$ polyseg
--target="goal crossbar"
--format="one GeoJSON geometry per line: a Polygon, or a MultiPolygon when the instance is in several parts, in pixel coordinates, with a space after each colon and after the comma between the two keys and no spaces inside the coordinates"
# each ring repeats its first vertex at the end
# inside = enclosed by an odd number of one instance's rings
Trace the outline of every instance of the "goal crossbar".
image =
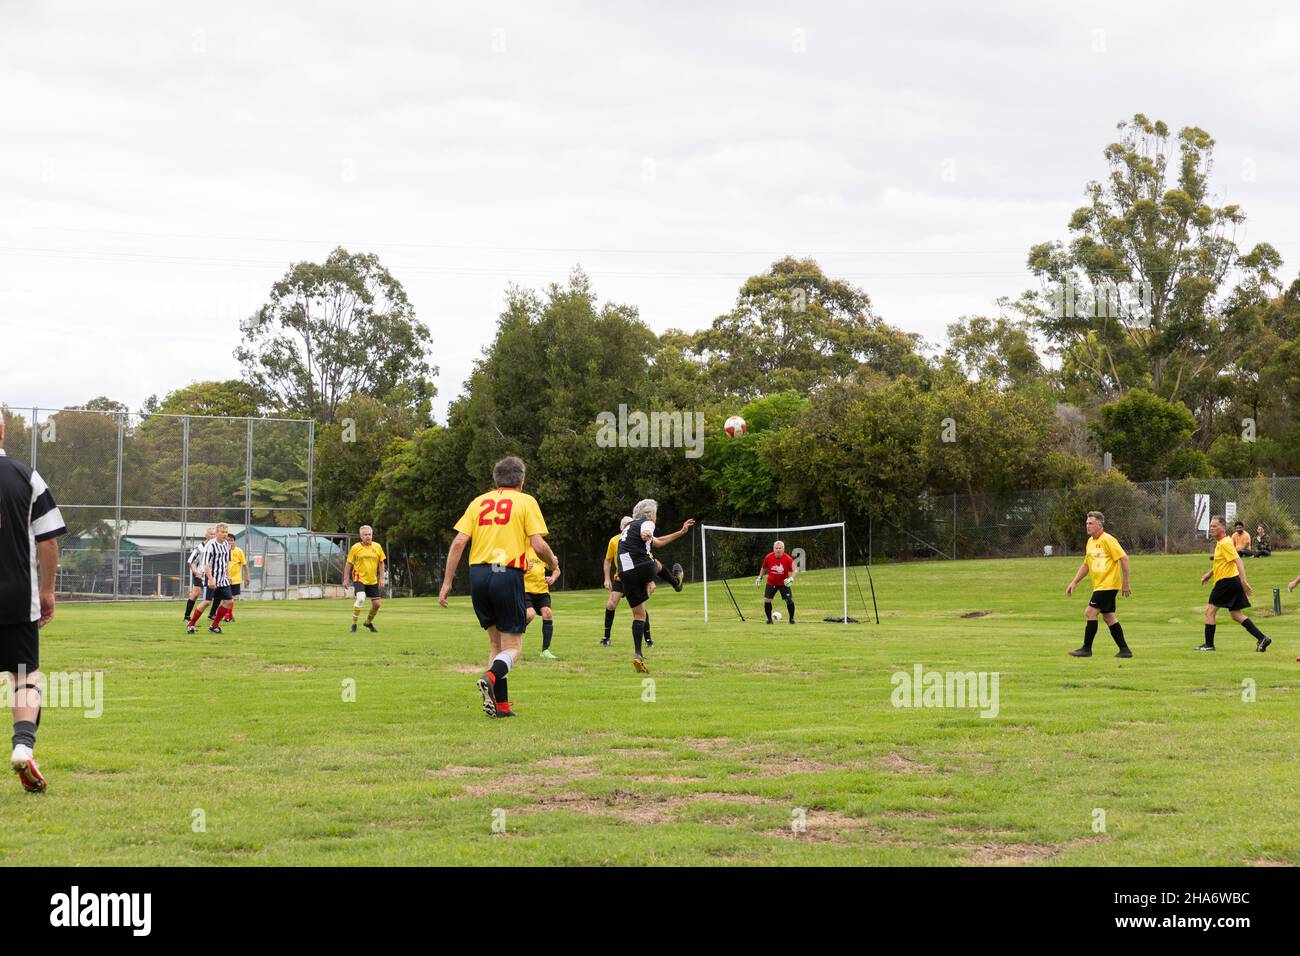
{"type": "Polygon", "coordinates": [[[846,523],[842,521],[815,525],[780,527],[751,528],[709,525],[700,525],[703,585],[704,615],[705,624],[709,621],[708,592],[708,556],[706,532],[711,531],[746,533],[780,533],[823,530],[839,528],[841,533],[841,555],[843,623],[847,624],[849,620],[847,605],[847,568],[848,560],[846,523]]]}

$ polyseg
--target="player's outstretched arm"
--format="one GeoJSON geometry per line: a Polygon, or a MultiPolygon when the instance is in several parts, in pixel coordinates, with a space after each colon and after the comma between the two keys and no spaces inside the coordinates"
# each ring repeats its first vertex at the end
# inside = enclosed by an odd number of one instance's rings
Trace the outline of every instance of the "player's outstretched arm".
{"type": "Polygon", "coordinates": [[[650,539],[654,547],[659,548],[673,542],[686,534],[695,523],[695,519],[691,518],[686,521],[679,530],[670,534],[659,537],[653,537],[650,539]]]}
{"type": "Polygon", "coordinates": [[[470,539],[464,532],[458,532],[449,549],[444,575],[444,580],[441,587],[438,599],[439,606],[448,607],[447,597],[451,590],[454,574],[464,550],[470,539]]]}

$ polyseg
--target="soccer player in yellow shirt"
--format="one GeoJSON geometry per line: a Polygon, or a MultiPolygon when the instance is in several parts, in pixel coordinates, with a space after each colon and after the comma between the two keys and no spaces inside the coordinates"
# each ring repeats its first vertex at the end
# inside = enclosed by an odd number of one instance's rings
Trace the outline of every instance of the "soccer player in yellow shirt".
{"type": "Polygon", "coordinates": [[[525,594],[528,605],[526,609],[526,621],[530,624],[539,614],[542,619],[543,646],[540,655],[543,659],[553,660],[557,658],[550,650],[553,634],[553,614],[551,604],[550,588],[558,578],[560,573],[558,569],[547,575],[545,566],[530,544],[527,551],[527,569],[525,575],[525,594]]]}
{"type": "Polygon", "coordinates": [[[559,562],[544,537],[548,532],[539,505],[532,496],[524,493],[525,463],[513,455],[497,462],[492,472],[497,488],[473,499],[455,526],[456,535],[449,550],[438,604],[446,609],[456,567],[465,549],[469,546],[470,593],[474,611],[490,642],[490,668],[476,681],[483,698],[484,713],[489,717],[515,717],[508,693],[508,674],[522,652],[522,637],[527,623],[524,581],[529,545],[554,574],[559,571],[559,562]]]}
{"type": "Polygon", "coordinates": [[[1254,591],[1247,581],[1244,565],[1227,533],[1222,516],[1211,517],[1210,527],[1212,535],[1216,540],[1211,569],[1200,578],[1202,586],[1213,578],[1214,583],[1205,612],[1205,640],[1197,651],[1214,651],[1217,609],[1228,608],[1231,617],[1256,639],[1256,651],[1263,653],[1272,642],[1242,611],[1251,606],[1248,597],[1254,591]]]}
{"type": "Polygon", "coordinates": [[[1131,595],[1128,556],[1115,537],[1104,531],[1104,514],[1099,511],[1090,511],[1087,516],[1085,526],[1089,537],[1085,549],[1087,556],[1065,591],[1068,597],[1072,594],[1076,586],[1085,575],[1090,575],[1093,591],[1085,613],[1086,620],[1083,646],[1067,653],[1075,657],[1091,657],[1093,641],[1098,629],[1098,616],[1104,619],[1119,650],[1115,657],[1130,659],[1133,655],[1127,644],[1116,613],[1116,594],[1121,591],[1126,598],[1131,595]]]}
{"type": "Polygon", "coordinates": [[[359,528],[360,540],[352,546],[348,553],[344,573],[344,586],[351,582],[354,588],[355,599],[353,609],[351,631],[355,633],[361,610],[369,598],[371,607],[364,626],[373,633],[378,633],[373,621],[381,606],[381,593],[386,584],[386,555],[381,545],[373,541],[373,529],[369,525],[359,528]]]}

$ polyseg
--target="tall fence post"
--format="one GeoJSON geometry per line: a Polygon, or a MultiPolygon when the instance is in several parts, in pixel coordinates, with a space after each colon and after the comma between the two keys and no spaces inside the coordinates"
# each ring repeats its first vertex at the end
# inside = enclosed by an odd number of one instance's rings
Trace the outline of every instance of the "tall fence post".
{"type": "Polygon", "coordinates": [[[1169,550],[1169,511],[1170,489],[1170,480],[1167,476],[1165,480],[1164,497],[1164,552],[1167,554],[1169,550]]]}
{"type": "Polygon", "coordinates": [[[189,581],[190,576],[185,569],[186,555],[188,512],[189,439],[190,427],[190,416],[182,416],[182,450],[180,539],[181,549],[179,555],[181,565],[180,572],[181,590],[187,590],[185,583],[189,581]]]}
{"type": "Polygon", "coordinates": [[[309,531],[313,526],[313,500],[314,468],[314,445],[315,419],[310,419],[308,425],[307,474],[307,507],[306,524],[309,531]]]}
{"type": "Polygon", "coordinates": [[[1276,497],[1277,495],[1277,476],[1274,471],[1271,478],[1270,507],[1270,523],[1275,526],[1277,522],[1276,497]]]}
{"type": "Polygon", "coordinates": [[[29,465],[33,470],[37,470],[37,434],[39,409],[34,407],[32,413],[30,431],[30,448],[29,465]]]}
{"type": "Polygon", "coordinates": [[[122,531],[123,466],[125,419],[124,414],[117,414],[116,478],[114,536],[113,596],[116,601],[120,596],[121,543],[122,531]]]}
{"type": "Polygon", "coordinates": [[[249,418],[247,422],[246,457],[246,472],[245,476],[246,490],[244,514],[245,538],[247,539],[251,525],[251,509],[252,491],[251,486],[253,471],[253,441],[254,437],[253,424],[253,419],[249,418]]]}

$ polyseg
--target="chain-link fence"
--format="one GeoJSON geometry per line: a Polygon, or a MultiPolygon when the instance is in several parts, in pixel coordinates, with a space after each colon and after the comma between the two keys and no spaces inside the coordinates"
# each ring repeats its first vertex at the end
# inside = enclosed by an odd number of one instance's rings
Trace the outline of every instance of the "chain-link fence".
{"type": "Polygon", "coordinates": [[[1088,510],[1103,511],[1107,531],[1115,535],[1128,551],[1136,553],[1186,553],[1205,549],[1211,515],[1223,516],[1231,529],[1240,520],[1255,544],[1261,527],[1269,549],[1293,548],[1300,544],[1300,477],[1259,476],[1253,479],[1188,479],[1135,483],[1116,478],[1101,479],[1070,489],[1029,491],[1003,495],[951,495],[922,497],[908,513],[857,524],[850,531],[863,559],[986,558],[1052,554],[1081,555],[1086,535],[1084,523],[1088,510]]]}
{"type": "MultiPolygon", "coordinates": [[[[226,522],[252,565],[245,591],[282,590],[313,584],[337,558],[338,542],[311,532],[315,441],[314,422],[303,420],[140,414],[111,409],[14,409],[3,405],[7,452],[26,459],[48,481],[69,529],[62,543],[57,591],[69,599],[167,598],[188,592],[190,576],[185,564],[189,551],[203,540],[207,527],[226,522]]],[[[341,581],[342,564],[334,580],[341,581]]]]}

